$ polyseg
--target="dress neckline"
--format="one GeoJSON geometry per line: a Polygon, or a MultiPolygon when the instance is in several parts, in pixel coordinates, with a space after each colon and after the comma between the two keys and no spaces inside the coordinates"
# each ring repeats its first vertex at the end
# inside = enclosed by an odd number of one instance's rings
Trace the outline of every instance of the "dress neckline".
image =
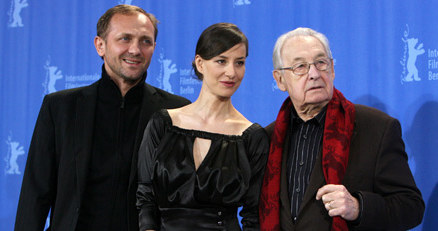
{"type": "Polygon", "coordinates": [[[242,139],[242,138],[247,136],[248,132],[249,133],[259,125],[257,123],[253,123],[249,126],[239,135],[232,135],[212,132],[200,130],[190,129],[183,128],[173,125],[172,120],[167,110],[163,109],[160,111],[164,118],[165,118],[165,122],[169,126],[165,126],[176,132],[193,136],[201,138],[210,139],[220,138],[233,139],[242,139]]]}

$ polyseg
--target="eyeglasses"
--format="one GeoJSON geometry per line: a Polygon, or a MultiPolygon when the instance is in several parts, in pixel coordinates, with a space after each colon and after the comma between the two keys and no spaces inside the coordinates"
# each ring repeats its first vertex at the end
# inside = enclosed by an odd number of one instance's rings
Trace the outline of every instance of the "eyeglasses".
{"type": "Polygon", "coordinates": [[[296,75],[300,76],[304,75],[308,73],[310,69],[310,66],[313,64],[317,70],[322,71],[326,71],[330,68],[332,59],[326,58],[318,58],[320,59],[316,59],[313,63],[303,62],[297,63],[290,67],[285,67],[277,69],[280,70],[290,70],[296,75]]]}

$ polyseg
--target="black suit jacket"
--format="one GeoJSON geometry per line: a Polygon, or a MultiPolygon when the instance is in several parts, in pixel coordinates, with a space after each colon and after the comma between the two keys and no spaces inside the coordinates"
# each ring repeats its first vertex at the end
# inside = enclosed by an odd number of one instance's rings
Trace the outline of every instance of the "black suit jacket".
{"type": "MultiPolygon", "coordinates": [[[[347,188],[349,192],[354,194],[359,198],[361,206],[361,215],[359,223],[355,224],[349,223],[350,230],[405,230],[413,227],[421,223],[425,207],[421,194],[416,185],[407,162],[407,156],[401,136],[401,127],[397,120],[378,110],[362,105],[355,105],[356,113],[353,135],[350,146],[349,160],[343,181],[343,185],[347,188]]],[[[326,231],[330,230],[332,220],[329,216],[322,202],[315,199],[317,190],[326,184],[322,169],[322,151],[319,152],[311,177],[300,207],[297,220],[293,224],[290,209],[290,200],[288,196],[288,182],[286,178],[286,162],[289,151],[289,142],[285,142],[282,164],[280,200],[280,221],[282,230],[299,230],[326,231]]],[[[274,122],[265,128],[270,136],[274,127],[274,122]]]]}
{"type": "MultiPolygon", "coordinates": [[[[93,137],[94,122],[97,97],[97,88],[99,81],[89,86],[57,92],[46,96],[43,101],[32,138],[22,184],[15,225],[17,231],[43,230],[49,210],[51,210],[50,229],[66,231],[75,229],[81,205],[81,200],[85,189],[90,159],[93,137]]],[[[128,193],[128,220],[129,230],[138,230],[138,214],[135,206],[137,185],[137,154],[144,130],[149,119],[154,112],[163,108],[175,108],[191,103],[187,99],[168,93],[145,83],[142,105],[132,161],[128,193]]]]}

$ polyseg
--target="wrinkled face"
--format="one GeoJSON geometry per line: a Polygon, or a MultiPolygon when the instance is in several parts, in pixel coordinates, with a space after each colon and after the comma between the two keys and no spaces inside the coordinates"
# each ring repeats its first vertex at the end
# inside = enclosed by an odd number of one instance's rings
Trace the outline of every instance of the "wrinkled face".
{"type": "Polygon", "coordinates": [[[98,53],[104,60],[106,71],[113,80],[120,81],[137,82],[146,71],[149,65],[155,48],[154,31],[154,26],[148,17],[143,14],[138,13],[130,15],[115,14],[112,18],[108,30],[106,39],[96,36],[95,41],[95,46],[98,53]]]}
{"type": "MultiPolygon", "coordinates": [[[[314,65],[311,65],[308,73],[301,76],[296,75],[290,70],[274,70],[273,74],[280,90],[288,92],[294,106],[298,110],[317,105],[325,106],[332,99],[333,90],[334,72],[332,59],[330,62],[330,68],[325,71],[320,71],[316,69],[314,65]]],[[[283,67],[290,67],[302,62],[312,63],[319,58],[328,58],[323,45],[319,40],[311,36],[299,36],[297,37],[292,37],[285,42],[281,52],[281,58],[283,63],[283,67]]]]}
{"type": "Polygon", "coordinates": [[[244,76],[245,72],[246,50],[246,45],[243,43],[239,43],[228,50],[209,60],[205,60],[198,55],[195,57],[195,61],[197,69],[203,76],[203,83],[201,91],[221,97],[227,98],[231,97],[238,88],[244,76]]]}

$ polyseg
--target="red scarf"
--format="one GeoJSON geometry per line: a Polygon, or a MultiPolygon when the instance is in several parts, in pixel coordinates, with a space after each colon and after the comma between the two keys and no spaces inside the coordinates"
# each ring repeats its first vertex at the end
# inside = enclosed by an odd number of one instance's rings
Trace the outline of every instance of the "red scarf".
{"type": "MultiPolygon", "coordinates": [[[[334,88],[333,97],[328,104],[323,135],[323,153],[322,164],[325,180],[328,184],[341,184],[348,162],[349,147],[353,131],[355,115],[355,109],[353,104],[349,101],[336,89],[334,88]]],[[[280,186],[281,164],[284,143],[286,134],[290,121],[290,112],[292,105],[289,96],[284,102],[277,117],[273,133],[271,139],[270,151],[264,177],[260,201],[260,226],[262,231],[280,231],[280,186]]],[[[331,231],[341,231],[348,230],[346,221],[339,216],[333,218],[331,231]]]]}

